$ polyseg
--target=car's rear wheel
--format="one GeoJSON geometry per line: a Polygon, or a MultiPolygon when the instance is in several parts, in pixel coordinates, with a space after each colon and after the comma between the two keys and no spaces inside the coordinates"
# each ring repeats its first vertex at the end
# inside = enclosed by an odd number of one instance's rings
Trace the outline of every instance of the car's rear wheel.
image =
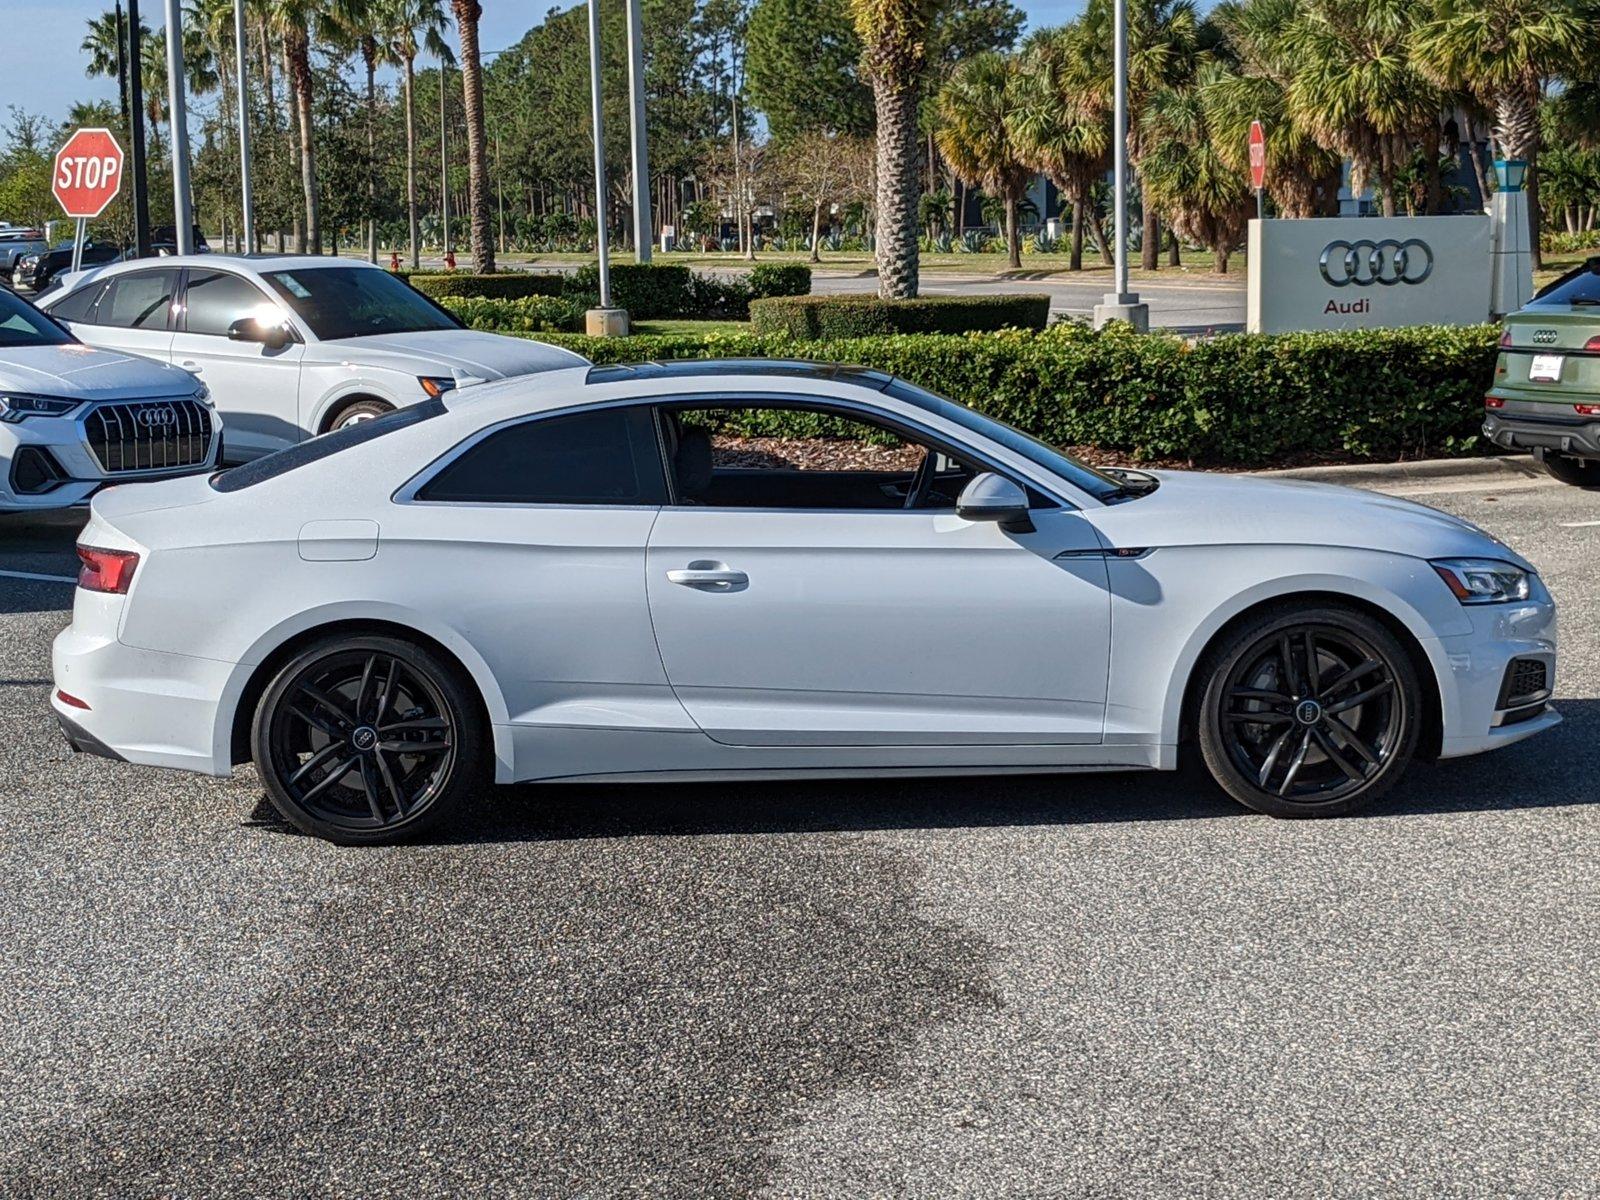
{"type": "Polygon", "coordinates": [[[1199,740],[1203,758],[1213,777],[1230,796],[1253,809],[1279,817],[1344,815],[1367,806],[1397,784],[1416,750],[1423,714],[1421,686],[1408,654],[1381,623],[1353,609],[1318,605],[1292,605],[1267,611],[1231,632],[1209,651],[1202,666],[1205,687],[1199,709],[1199,740]]]}
{"type": "Polygon", "coordinates": [[[394,637],[334,638],[308,646],[282,667],[262,696],[253,724],[253,756],[271,801],[282,816],[300,830],[343,844],[373,844],[411,838],[445,818],[477,784],[485,735],[470,686],[457,670],[423,647],[394,637]]]}
{"type": "Polygon", "coordinates": [[[1584,488],[1600,488],[1600,464],[1594,461],[1546,451],[1541,460],[1548,474],[1563,483],[1584,488]]]}

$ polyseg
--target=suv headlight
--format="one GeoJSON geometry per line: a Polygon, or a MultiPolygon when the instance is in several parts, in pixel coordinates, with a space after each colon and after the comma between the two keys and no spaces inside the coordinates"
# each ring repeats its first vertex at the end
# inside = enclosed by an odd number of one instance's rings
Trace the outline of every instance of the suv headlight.
{"type": "Polygon", "coordinates": [[[57,417],[67,414],[78,406],[79,401],[60,398],[8,393],[0,395],[0,421],[16,424],[30,416],[57,417]]]}
{"type": "Polygon", "coordinates": [[[1532,590],[1530,573],[1510,563],[1498,560],[1470,558],[1435,560],[1430,564],[1462,605],[1487,604],[1529,600],[1532,590]]]}
{"type": "Polygon", "coordinates": [[[203,383],[199,383],[192,397],[197,401],[203,404],[211,405],[211,394],[207,385],[203,383]]]}

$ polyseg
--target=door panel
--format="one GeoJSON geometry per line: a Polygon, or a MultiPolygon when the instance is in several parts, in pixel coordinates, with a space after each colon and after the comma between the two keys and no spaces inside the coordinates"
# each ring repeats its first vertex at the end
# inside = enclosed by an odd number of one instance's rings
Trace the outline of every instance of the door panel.
{"type": "Polygon", "coordinates": [[[1102,738],[1107,683],[1109,612],[1106,566],[1093,530],[1073,511],[1040,512],[1034,534],[1007,534],[991,523],[969,523],[946,511],[782,512],[683,507],[663,509],[651,535],[648,557],[649,606],[668,679],[691,716],[713,739],[741,745],[904,745],[1093,743],[1102,738]],[[1089,552],[1060,559],[1061,551],[1089,552]]]}

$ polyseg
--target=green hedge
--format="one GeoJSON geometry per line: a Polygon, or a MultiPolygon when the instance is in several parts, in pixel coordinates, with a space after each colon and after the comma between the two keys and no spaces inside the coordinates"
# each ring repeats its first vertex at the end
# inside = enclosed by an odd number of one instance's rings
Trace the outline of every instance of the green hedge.
{"type": "Polygon", "coordinates": [[[409,283],[435,300],[445,297],[478,297],[494,299],[514,299],[536,296],[560,296],[567,290],[565,276],[551,273],[505,272],[493,274],[476,274],[464,272],[418,273],[407,275],[409,283]]]}
{"type": "Polygon", "coordinates": [[[598,362],[751,356],[788,357],[857,363],[885,370],[975,407],[1060,446],[1095,446],[1137,459],[1183,459],[1199,465],[1253,467],[1304,459],[1398,459],[1468,453],[1476,448],[1483,391],[1492,378],[1499,329],[1491,326],[1421,328],[1341,333],[1230,335],[1192,343],[1171,334],[1136,335],[1114,326],[1103,334],[1068,322],[1041,332],[1009,331],[964,335],[901,335],[826,342],[749,334],[604,339],[543,335],[598,362]]]}
{"type": "MultiPolygon", "coordinates": [[[[610,267],[611,301],[613,306],[628,310],[631,318],[637,320],[693,315],[694,297],[691,272],[686,265],[614,263],[610,267]]],[[[587,264],[566,278],[565,294],[588,308],[599,304],[599,273],[597,264],[587,264]]]]}
{"type": "Polygon", "coordinates": [[[775,297],[803,296],[811,293],[812,279],[811,268],[805,264],[779,263],[765,263],[753,267],[746,277],[752,299],[775,297]]]}
{"type": "Polygon", "coordinates": [[[438,303],[454,314],[471,328],[503,333],[558,332],[580,332],[583,327],[584,307],[572,299],[549,296],[533,296],[514,299],[499,299],[479,297],[444,296],[438,298],[438,303]]]}
{"type": "Polygon", "coordinates": [[[933,296],[907,300],[887,300],[867,295],[833,295],[825,296],[796,296],[753,300],[749,307],[752,332],[802,339],[834,339],[912,333],[958,333],[1013,328],[1043,330],[1048,323],[1050,299],[1045,295],[933,296]]]}

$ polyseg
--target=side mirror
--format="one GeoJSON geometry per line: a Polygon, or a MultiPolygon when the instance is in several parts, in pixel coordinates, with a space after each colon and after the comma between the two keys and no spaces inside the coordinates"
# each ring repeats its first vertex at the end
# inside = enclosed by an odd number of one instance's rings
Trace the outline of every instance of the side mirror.
{"type": "Polygon", "coordinates": [[[270,349],[280,349],[289,344],[291,339],[288,331],[282,325],[266,324],[255,318],[241,318],[231,323],[228,328],[227,338],[232,341],[243,341],[260,343],[270,349]]]}
{"type": "Polygon", "coordinates": [[[1029,507],[1026,492],[1016,483],[995,473],[985,472],[974,477],[961,492],[956,505],[957,516],[972,522],[995,522],[1008,532],[1032,532],[1035,527],[1029,515],[1029,507]]]}

